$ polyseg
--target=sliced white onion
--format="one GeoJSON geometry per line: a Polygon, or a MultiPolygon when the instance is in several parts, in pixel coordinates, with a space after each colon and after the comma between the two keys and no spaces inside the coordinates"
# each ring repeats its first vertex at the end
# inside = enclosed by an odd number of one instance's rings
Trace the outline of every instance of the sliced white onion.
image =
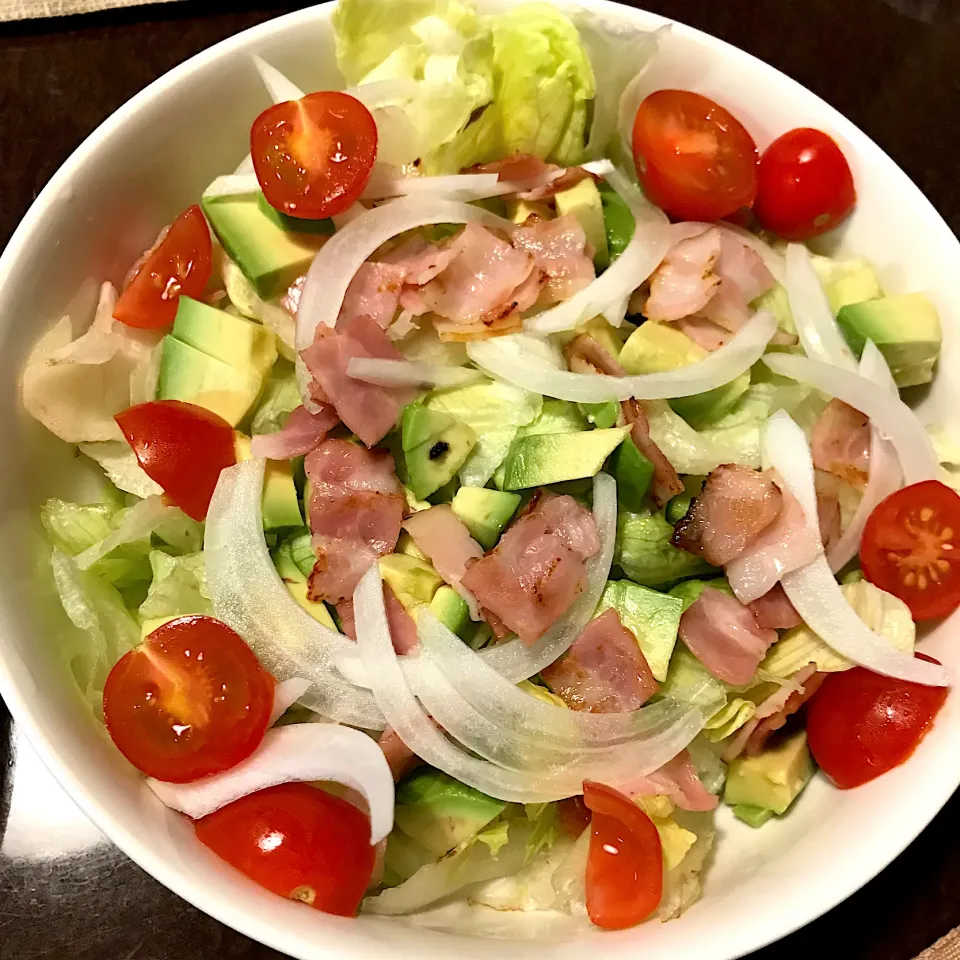
{"type": "Polygon", "coordinates": [[[625,86],[619,100],[617,116],[617,129],[620,136],[622,150],[625,157],[632,157],[632,140],[634,123],[639,106],[649,91],[645,89],[644,82],[645,74],[656,61],[660,54],[659,41],[672,29],[669,23],[648,34],[649,47],[640,54],[645,57],[639,70],[625,86]]]}
{"type": "Polygon", "coordinates": [[[857,363],[837,323],[823,287],[812,265],[809,252],[804,244],[792,243],[787,246],[785,259],[786,279],[785,284],[796,330],[806,354],[811,358],[852,371],[856,371],[857,363]]]}
{"type": "Polygon", "coordinates": [[[515,683],[534,675],[557,659],[570,648],[579,633],[594,614],[606,584],[613,558],[616,540],[617,512],[616,480],[608,474],[600,473],[594,477],[593,496],[593,512],[601,545],[600,551],[586,562],[587,583],[583,591],[565,615],[539,639],[529,645],[517,638],[484,651],[480,654],[498,673],[515,683]]]}
{"type": "Polygon", "coordinates": [[[167,505],[161,495],[153,495],[139,502],[130,509],[120,526],[105,538],[83,551],[74,558],[77,565],[81,570],[86,570],[117,547],[149,537],[161,520],[169,514],[180,513],[179,508],[167,505]]]}
{"type": "MultiPolygon", "coordinates": [[[[846,600],[822,552],[813,562],[784,576],[781,581],[788,598],[809,628],[838,653],[856,663],[880,674],[928,685],[943,686],[950,683],[950,673],[941,666],[915,658],[893,647],[887,640],[870,630],[846,600]]],[[[767,422],[762,439],[764,465],[775,469],[804,510],[811,535],[820,543],[813,464],[809,446],[802,430],[784,411],[778,411],[767,422]]],[[[851,375],[837,369],[841,376],[851,375]]]]}
{"type": "Polygon", "coordinates": [[[606,178],[614,172],[615,168],[611,160],[605,158],[588,162],[581,165],[582,169],[596,177],[606,178]]]}
{"type": "Polygon", "coordinates": [[[509,231],[516,225],[483,209],[454,201],[424,197],[399,199],[377,208],[363,212],[340,229],[318,252],[307,274],[297,314],[296,328],[297,368],[304,405],[313,411],[315,407],[308,394],[309,379],[299,353],[312,344],[319,325],[335,326],[347,288],[360,266],[386,241],[411,229],[439,223],[461,223],[476,222],[489,227],[509,231]]]}
{"type": "Polygon", "coordinates": [[[603,310],[602,315],[610,325],[616,328],[621,326],[626,317],[628,311],[631,295],[628,295],[619,301],[613,303],[603,310]]]}
{"type": "Polygon", "coordinates": [[[251,756],[227,771],[190,783],[170,783],[148,778],[146,783],[164,804],[194,819],[199,819],[242,797],[278,784],[293,782],[329,781],[342,784],[362,794],[368,805],[371,827],[371,845],[375,845],[391,831],[393,825],[394,783],[388,764],[376,741],[360,731],[333,724],[300,723],[288,725],[267,731],[261,744],[251,756]]]}
{"type": "Polygon", "coordinates": [[[276,685],[274,696],[274,703],[272,708],[268,725],[273,726],[280,717],[304,695],[310,686],[310,681],[299,677],[293,677],[276,685]]]}
{"type": "Polygon", "coordinates": [[[455,387],[486,379],[482,372],[471,368],[449,366],[418,361],[365,358],[356,357],[348,360],[347,375],[355,379],[384,386],[418,386],[455,387]]]}
{"type": "MultiPolygon", "coordinates": [[[[853,518],[841,537],[827,549],[827,559],[832,570],[837,573],[858,553],[862,532],[869,516],[880,502],[901,487],[902,471],[894,448],[871,421],[871,439],[868,482],[853,518]]],[[[884,357],[872,341],[867,341],[862,354],[859,369],[860,375],[886,388],[894,396],[898,396],[898,389],[884,357]]]]}
{"type": "Polygon", "coordinates": [[[828,363],[799,356],[777,353],[764,356],[763,361],[774,372],[811,386],[830,396],[841,400],[867,416],[883,437],[891,442],[898,456],[907,485],[938,477],[939,464],[929,435],[913,411],[896,395],[891,394],[886,386],[881,386],[861,375],[828,363]]]}
{"type": "Polygon", "coordinates": [[[216,178],[204,191],[203,198],[208,199],[227,196],[248,196],[257,194],[261,188],[255,172],[227,175],[216,178]]]}
{"type": "Polygon", "coordinates": [[[277,69],[255,54],[252,58],[263,82],[275,104],[303,99],[305,93],[277,69]]]}
{"type": "Polygon", "coordinates": [[[578,373],[555,369],[537,361],[525,342],[514,334],[470,343],[467,347],[468,356],[477,366],[510,383],[547,396],[575,402],[593,403],[634,398],[648,400],[692,396],[724,385],[746,371],[763,356],[766,346],[777,330],[776,320],[768,311],[758,311],[727,344],[696,363],[670,371],[620,377],[601,374],[578,373]]]}
{"type": "Polygon", "coordinates": [[[439,176],[407,176],[400,174],[393,168],[378,166],[373,172],[362,195],[363,200],[376,200],[404,196],[426,196],[461,201],[468,201],[515,193],[518,188],[512,184],[499,181],[498,174],[470,174],[439,176]]]}
{"type": "Polygon", "coordinates": [[[331,657],[336,653],[347,653],[356,646],[349,639],[321,625],[296,603],[279,577],[263,537],[261,502],[265,460],[254,458],[222,471],[207,515],[204,546],[207,586],[215,616],[233,628],[251,647],[265,668],[279,681],[301,676],[311,682],[310,690],[300,699],[304,706],[335,721],[368,729],[384,729],[384,718],[370,692],[351,685],[336,671],[331,657]]]}
{"type": "Polygon", "coordinates": [[[646,200],[635,186],[618,169],[612,168],[606,175],[607,181],[630,208],[635,220],[633,237],[621,254],[600,276],[563,303],[524,320],[524,328],[528,333],[546,334],[572,330],[585,321],[601,313],[613,304],[618,304],[649,277],[663,259],[673,240],[673,230],[665,214],[646,200]]]}

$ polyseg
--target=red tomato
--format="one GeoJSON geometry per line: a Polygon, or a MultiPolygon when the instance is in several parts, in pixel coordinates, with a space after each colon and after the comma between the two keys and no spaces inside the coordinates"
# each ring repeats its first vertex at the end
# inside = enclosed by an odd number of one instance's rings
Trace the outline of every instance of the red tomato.
{"type": "Polygon", "coordinates": [[[658,907],[662,896],[663,876],[663,858],[660,838],[653,821],[629,797],[604,784],[584,781],[584,801],[593,814],[589,852],[586,873],[586,904],[589,917],[594,924],[605,929],[622,929],[636,925],[651,915],[658,907]]]}
{"type": "Polygon", "coordinates": [[[186,616],[171,621],[154,630],[141,645],[125,655],[112,669],[104,686],[103,706],[107,731],[122,754],[144,774],[167,782],[186,783],[231,768],[252,754],[264,737],[273,703],[275,683],[245,642],[229,627],[210,616],[186,616]]]}
{"type": "Polygon", "coordinates": [[[139,404],[116,415],[115,419],[145,472],[160,485],[171,500],[195,520],[202,521],[205,517],[221,470],[236,463],[235,434],[229,424],[216,414],[197,405],[175,400],[162,400],[139,404]]]}
{"type": "Polygon", "coordinates": [[[758,192],[754,209],[758,219],[765,228],[788,240],[805,240],[819,235],[837,226],[852,210],[856,201],[856,192],[850,168],[840,148],[826,133],[816,129],[798,128],[783,134],[765,150],[760,160],[758,192]]]}
{"type": "Polygon", "coordinates": [[[251,151],[257,177],[266,199],[277,210],[297,218],[322,219],[343,212],[358,199],[368,181],[377,152],[377,128],[371,113],[360,101],[342,92],[312,93],[298,101],[288,101],[271,107],[258,117],[251,130],[251,151]]]}
{"type": "MultiPolygon", "coordinates": [[[[843,672],[829,674],[807,706],[807,730],[809,747],[817,763],[838,787],[847,789],[866,783],[906,761],[932,726],[935,717],[947,697],[947,688],[928,686],[882,676],[860,666],[843,672]]],[[[917,657],[933,663],[939,662],[918,652],[917,657]]]]}
{"type": "Polygon", "coordinates": [[[282,896],[301,901],[323,912],[344,916],[354,916],[372,877],[376,852],[370,844],[370,826],[368,817],[348,802],[303,783],[290,783],[268,788],[242,798],[195,822],[197,838],[224,860],[267,889],[282,896]]]}
{"type": "Polygon", "coordinates": [[[212,246],[209,228],[199,206],[193,205],[176,219],[155,249],[147,255],[141,267],[119,298],[114,310],[114,318],[132,327],[157,329],[169,327],[174,323],[180,294],[196,298],[201,296],[211,276],[212,246]]]}
{"type": "Polygon", "coordinates": [[[753,204],[757,189],[757,148],[750,134],[728,111],[710,99],[690,91],[660,90],[649,95],[639,106],[633,129],[633,152],[639,178],[647,197],[675,219],[714,221],[753,204]]]}
{"type": "Polygon", "coordinates": [[[892,494],[879,504],[867,520],[861,539],[860,558],[866,579],[903,600],[908,605],[915,620],[925,620],[946,616],[960,605],[960,552],[957,539],[960,534],[960,495],[938,481],[930,480],[908,486],[892,494]]]}

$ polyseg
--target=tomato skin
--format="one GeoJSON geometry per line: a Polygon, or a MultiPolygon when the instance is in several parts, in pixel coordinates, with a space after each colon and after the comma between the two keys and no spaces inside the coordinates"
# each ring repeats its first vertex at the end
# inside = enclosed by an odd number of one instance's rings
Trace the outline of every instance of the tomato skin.
{"type": "Polygon", "coordinates": [[[754,210],[762,226],[788,240],[807,240],[834,228],[849,215],[856,203],[856,192],[853,177],[844,154],[832,138],[822,131],[810,128],[797,128],[782,135],[765,150],[760,160],[758,192],[754,210]]]}
{"type": "MultiPolygon", "coordinates": [[[[947,688],[928,686],[883,676],[860,666],[846,671],[829,674],[807,706],[807,725],[808,743],[814,758],[827,776],[842,790],[859,786],[904,763],[913,753],[932,725],[948,694],[947,688]]],[[[933,658],[917,652],[916,657],[929,662],[939,663],[933,658]]]]}
{"type": "Polygon", "coordinates": [[[209,228],[199,206],[194,204],[176,219],[156,248],[148,256],[116,303],[113,316],[117,320],[133,327],[148,329],[162,329],[170,327],[174,323],[180,294],[196,298],[201,296],[210,278],[212,269],[212,243],[209,228]]]}
{"type": "Polygon", "coordinates": [[[236,463],[235,434],[229,424],[216,414],[197,405],[175,400],[160,400],[136,405],[116,415],[115,419],[145,472],[162,487],[170,499],[197,522],[204,520],[221,470],[236,463]]]}
{"type": "Polygon", "coordinates": [[[306,219],[323,219],[343,212],[359,198],[369,178],[377,152],[377,128],[371,112],[359,101],[343,92],[312,93],[298,101],[289,101],[270,107],[256,119],[251,129],[251,152],[257,177],[266,199],[274,208],[291,216],[306,219]]]}
{"type": "Polygon", "coordinates": [[[605,929],[624,929],[642,922],[656,910],[662,898],[663,878],[663,859],[660,837],[651,819],[627,796],[609,786],[589,781],[584,781],[584,802],[593,813],[586,876],[586,904],[589,917],[594,924],[605,929]]]}
{"type": "Polygon", "coordinates": [[[724,108],[708,98],[691,91],[661,90],[649,95],[640,105],[633,126],[633,153],[640,182],[647,197],[675,219],[713,221],[729,216],[753,204],[757,190],[757,150],[755,142],[743,125],[724,108]]]}
{"type": "Polygon", "coordinates": [[[195,822],[196,837],[212,851],[260,885],[281,896],[299,900],[323,912],[348,917],[355,915],[373,874],[376,850],[370,844],[370,819],[350,803],[304,783],[286,783],[248,795],[195,822]]]}
{"type": "Polygon", "coordinates": [[[264,737],[273,704],[275,683],[243,640],[233,630],[211,616],[181,616],[155,629],[140,646],[126,654],[111,670],[104,687],[103,706],[107,731],[122,754],[144,774],[166,782],[186,783],[231,768],[252,754],[264,737]]]}
{"type": "Polygon", "coordinates": [[[960,551],[957,547],[957,538],[960,533],[960,496],[940,481],[930,480],[908,486],[890,495],[878,505],[868,519],[861,538],[860,559],[866,580],[905,601],[916,621],[945,617],[960,605],[960,551]]]}

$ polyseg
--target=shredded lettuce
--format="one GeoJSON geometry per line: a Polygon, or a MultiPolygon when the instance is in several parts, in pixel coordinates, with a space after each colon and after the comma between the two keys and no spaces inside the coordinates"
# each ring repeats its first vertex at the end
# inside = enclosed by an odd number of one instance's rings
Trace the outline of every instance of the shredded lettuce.
{"type": "Polygon", "coordinates": [[[79,444],[80,452],[98,463],[112,483],[120,490],[142,498],[162,493],[162,487],[148,476],[140,465],[133,450],[128,443],[124,441],[107,441],[79,444]]]}
{"type": "Polygon", "coordinates": [[[254,411],[251,423],[251,433],[255,435],[275,432],[281,430],[290,413],[299,406],[301,402],[293,365],[281,360],[275,364],[265,385],[257,406],[254,411]]]}
{"type": "Polygon", "coordinates": [[[148,554],[153,576],[146,598],[139,608],[140,621],[153,620],[191,614],[213,615],[212,607],[206,591],[204,556],[201,552],[174,557],[155,549],[148,554]]]}
{"type": "Polygon", "coordinates": [[[728,737],[738,730],[752,718],[756,712],[757,704],[751,700],[739,697],[730,700],[723,708],[713,715],[705,722],[703,735],[710,741],[715,743],[728,737]]]}

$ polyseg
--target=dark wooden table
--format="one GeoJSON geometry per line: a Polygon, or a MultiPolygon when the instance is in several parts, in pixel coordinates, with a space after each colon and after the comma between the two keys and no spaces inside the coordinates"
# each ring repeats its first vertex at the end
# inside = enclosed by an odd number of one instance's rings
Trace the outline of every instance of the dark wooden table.
{"type": "MultiPolygon", "coordinates": [[[[723,38],[784,70],[842,111],[886,149],[928,195],[956,232],[960,227],[960,178],[957,174],[960,26],[959,0],[648,0],[645,6],[723,38]]],[[[42,769],[29,747],[16,734],[0,701],[0,960],[209,960],[280,957],[194,910],[143,873],[92,828],[42,769]]],[[[0,26],[0,243],[4,245],[34,197],[78,143],[125,100],[168,69],[223,37],[302,5],[188,1],[71,18],[0,26]]],[[[908,850],[880,876],[825,917],[750,959],[761,960],[841,956],[847,960],[909,960],[960,921],[960,798],[958,794],[908,850]]],[[[823,851],[826,870],[835,851],[823,851]]]]}

